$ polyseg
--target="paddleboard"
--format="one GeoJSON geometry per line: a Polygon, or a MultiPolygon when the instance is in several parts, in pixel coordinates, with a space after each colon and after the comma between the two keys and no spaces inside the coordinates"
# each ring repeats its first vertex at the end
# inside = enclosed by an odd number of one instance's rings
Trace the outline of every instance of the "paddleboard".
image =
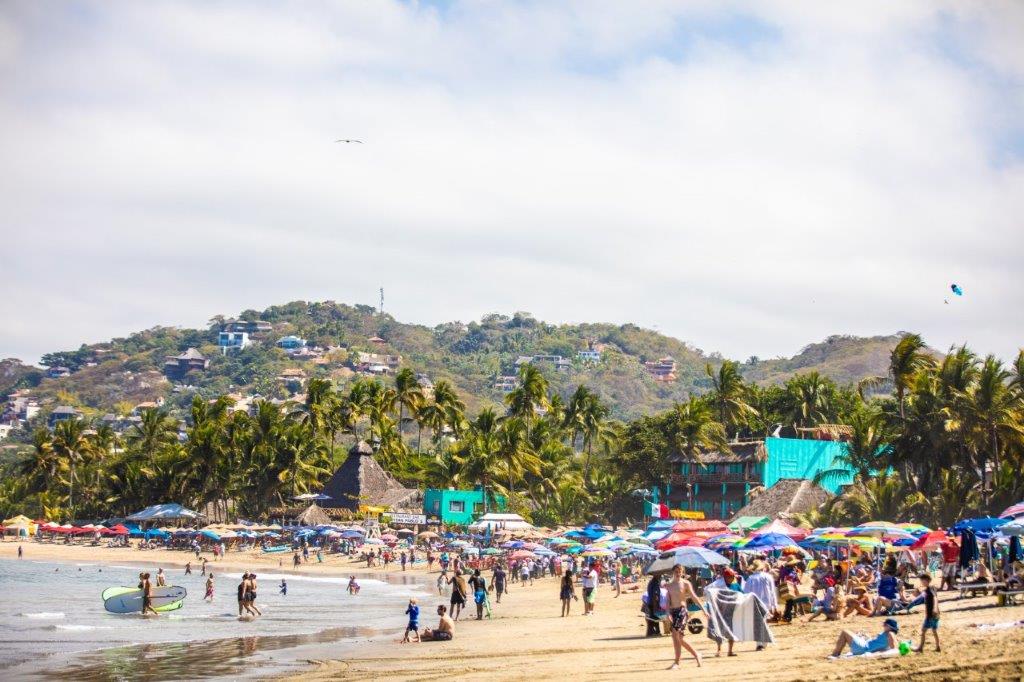
{"type": "MultiPolygon", "coordinates": [[[[112,613],[138,613],[142,611],[142,590],[134,587],[112,587],[105,590],[102,594],[105,609],[112,613]]],[[[181,608],[188,591],[183,587],[177,586],[165,586],[152,588],[152,607],[158,612],[173,611],[181,608]]]]}

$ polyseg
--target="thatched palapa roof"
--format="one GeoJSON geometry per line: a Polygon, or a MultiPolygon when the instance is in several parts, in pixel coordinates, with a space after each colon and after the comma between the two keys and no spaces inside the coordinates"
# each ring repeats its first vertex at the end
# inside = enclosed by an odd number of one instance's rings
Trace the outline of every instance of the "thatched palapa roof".
{"type": "Polygon", "coordinates": [[[774,519],[807,512],[820,506],[830,499],[831,495],[820,486],[808,479],[780,479],[776,484],[761,493],[735,514],[734,518],[745,516],[767,516],[774,519]]]}
{"type": "MultiPolygon", "coordinates": [[[[710,451],[701,453],[701,460],[706,464],[753,462],[765,461],[767,454],[764,441],[757,441],[739,442],[729,443],[729,452],[710,451]]],[[[691,459],[681,454],[670,455],[669,461],[675,463],[691,461],[691,459]]]]}
{"type": "Polygon", "coordinates": [[[364,441],[360,441],[349,452],[348,458],[335,472],[322,492],[331,498],[323,506],[333,508],[343,508],[356,511],[361,504],[365,505],[387,507],[394,509],[412,506],[420,491],[406,488],[389,474],[374,460],[372,448],[364,441]]]}
{"type": "Polygon", "coordinates": [[[299,525],[310,526],[326,525],[331,523],[331,519],[325,511],[315,503],[313,503],[295,518],[299,525]]]}

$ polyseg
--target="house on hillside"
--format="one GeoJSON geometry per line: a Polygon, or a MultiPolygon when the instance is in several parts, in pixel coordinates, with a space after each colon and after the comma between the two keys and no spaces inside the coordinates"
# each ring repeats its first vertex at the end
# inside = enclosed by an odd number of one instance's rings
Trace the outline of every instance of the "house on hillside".
{"type": "Polygon", "coordinates": [[[79,418],[83,415],[81,412],[72,406],[62,405],[55,408],[50,414],[47,421],[48,427],[52,430],[59,421],[71,420],[79,418]]]}
{"type": "Polygon", "coordinates": [[[299,350],[305,348],[307,344],[306,340],[294,335],[288,335],[280,338],[276,343],[277,346],[291,353],[299,350]]]}
{"type": "Polygon", "coordinates": [[[322,491],[329,499],[324,501],[322,506],[326,508],[339,508],[357,512],[361,507],[376,507],[398,511],[411,511],[419,514],[422,501],[422,493],[418,490],[406,488],[383,469],[374,458],[372,448],[365,441],[361,441],[350,449],[347,459],[335,472],[322,491]]]}
{"type": "Polygon", "coordinates": [[[47,373],[47,378],[61,378],[66,377],[71,375],[71,371],[68,367],[62,366],[56,366],[48,368],[47,373]]]}
{"type": "Polygon", "coordinates": [[[381,375],[385,375],[390,374],[397,370],[402,361],[402,355],[392,355],[375,353],[359,352],[353,364],[353,369],[358,372],[366,374],[381,375]]]}
{"type": "Polygon", "coordinates": [[[676,361],[669,355],[654,361],[648,361],[644,363],[644,368],[655,381],[664,382],[673,382],[677,379],[676,370],[676,361]]]}
{"type": "Polygon", "coordinates": [[[240,331],[221,331],[218,336],[218,344],[223,354],[227,354],[229,351],[242,350],[250,345],[249,333],[240,331]]]}
{"type": "Polygon", "coordinates": [[[285,368],[277,375],[277,381],[283,384],[294,393],[300,391],[305,385],[308,378],[306,372],[300,368],[285,368]]]}
{"type": "Polygon", "coordinates": [[[584,362],[600,362],[601,358],[601,352],[593,349],[579,350],[576,355],[576,358],[584,362]]]}
{"type": "Polygon", "coordinates": [[[673,472],[664,484],[666,503],[670,508],[702,512],[706,518],[728,519],[738,515],[750,515],[745,509],[755,500],[755,496],[765,494],[782,481],[788,481],[767,499],[774,499],[794,491],[803,495],[794,502],[797,507],[802,499],[815,499],[816,489],[821,489],[825,495],[835,494],[853,481],[853,473],[839,464],[839,458],[845,451],[845,444],[836,441],[784,438],[769,438],[764,441],[730,443],[729,452],[706,452],[701,454],[699,462],[678,454],[670,456],[673,472]],[[812,483],[824,473],[829,472],[819,483],[809,486],[790,482],[801,481],[812,483]]]}
{"type": "Polygon", "coordinates": [[[245,333],[251,336],[268,333],[273,330],[273,326],[270,322],[259,320],[230,320],[223,326],[223,331],[232,332],[240,332],[245,333]]]}
{"type": "Polygon", "coordinates": [[[164,366],[164,373],[167,378],[173,381],[181,381],[190,371],[205,371],[209,366],[209,360],[204,356],[195,348],[189,348],[183,353],[177,356],[167,357],[164,366]]]}
{"type": "Polygon", "coordinates": [[[515,390],[519,385],[518,377],[514,375],[501,375],[497,376],[493,385],[493,388],[506,394],[515,390]]]}

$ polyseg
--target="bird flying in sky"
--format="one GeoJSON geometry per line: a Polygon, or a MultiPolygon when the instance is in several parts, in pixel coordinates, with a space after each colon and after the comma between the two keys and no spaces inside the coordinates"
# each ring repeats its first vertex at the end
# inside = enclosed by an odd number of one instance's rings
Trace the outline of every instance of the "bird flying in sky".
{"type": "Polygon", "coordinates": [[[360,140],[354,139],[339,139],[334,141],[337,143],[344,143],[348,144],[355,143],[362,144],[364,143],[360,140]]]}

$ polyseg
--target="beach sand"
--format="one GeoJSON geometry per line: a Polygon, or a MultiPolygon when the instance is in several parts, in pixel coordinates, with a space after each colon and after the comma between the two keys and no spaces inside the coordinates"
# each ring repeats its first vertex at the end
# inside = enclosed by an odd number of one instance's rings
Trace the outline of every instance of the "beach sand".
{"type": "MultiPolygon", "coordinates": [[[[582,617],[582,602],[574,602],[571,617],[559,617],[558,584],[550,577],[528,586],[513,584],[501,604],[492,604],[493,620],[459,620],[454,642],[398,645],[390,642],[366,642],[357,657],[321,661],[294,680],[356,679],[427,680],[447,678],[493,680],[573,678],[606,679],[674,679],[696,675],[703,679],[830,680],[853,678],[943,680],[1024,679],[1024,628],[986,630],[968,627],[972,624],[1006,622],[1024,619],[1024,606],[996,608],[992,597],[957,600],[955,593],[941,593],[943,653],[934,653],[929,642],[925,654],[891,658],[826,660],[838,634],[844,628],[873,634],[881,630],[881,619],[860,617],[841,622],[798,623],[773,627],[777,643],[758,653],[753,643],[736,643],[737,657],[714,658],[715,644],[703,634],[686,636],[705,658],[700,671],[685,652],[680,671],[666,671],[673,659],[670,637],[646,638],[639,611],[640,593],[624,592],[618,599],[605,584],[600,588],[594,616],[582,617]]],[[[191,560],[195,574],[200,570],[193,554],[183,551],[118,549],[25,543],[25,560],[83,563],[136,564],[182,567],[191,560]]],[[[345,575],[383,572],[334,556],[326,556],[323,564],[309,563],[292,572],[289,555],[268,557],[249,553],[229,553],[227,559],[211,563],[215,572],[249,570],[310,575],[345,575]]],[[[913,615],[898,616],[900,639],[918,640],[924,609],[918,608],[913,615]]],[[[421,600],[421,627],[436,625],[435,605],[449,600],[438,596],[421,600]]],[[[426,576],[425,565],[419,564],[402,577],[434,583],[437,571],[426,576]]],[[[0,542],[0,559],[16,558],[16,542],[0,542]]],[[[395,603],[395,610],[404,611],[405,603],[395,603]]],[[[392,568],[387,573],[402,574],[400,568],[392,568]]]]}
{"type": "MultiPolygon", "coordinates": [[[[758,653],[754,643],[736,643],[736,658],[714,658],[715,644],[703,633],[686,637],[704,657],[704,667],[698,670],[694,661],[684,657],[680,670],[667,670],[673,659],[670,637],[647,638],[639,611],[640,593],[623,593],[618,599],[607,585],[601,587],[594,616],[582,617],[582,602],[574,602],[572,616],[561,619],[557,582],[549,578],[525,587],[515,585],[500,605],[493,606],[494,620],[459,621],[453,642],[413,644],[370,644],[359,658],[322,663],[318,669],[293,680],[377,679],[414,680],[630,679],[799,680],[860,678],[950,680],[1020,679],[1024,674],[1024,628],[985,631],[967,627],[971,623],[988,623],[1024,619],[1024,607],[993,608],[994,597],[956,601],[952,592],[941,594],[943,654],[926,648],[926,654],[892,658],[826,660],[842,628],[875,633],[881,630],[881,618],[856,617],[843,623],[818,621],[773,627],[777,643],[758,653]]],[[[913,615],[898,617],[901,639],[912,639],[917,644],[924,609],[918,608],[913,615]]],[[[421,625],[434,626],[436,604],[448,601],[441,597],[421,602],[421,625]]]]}

